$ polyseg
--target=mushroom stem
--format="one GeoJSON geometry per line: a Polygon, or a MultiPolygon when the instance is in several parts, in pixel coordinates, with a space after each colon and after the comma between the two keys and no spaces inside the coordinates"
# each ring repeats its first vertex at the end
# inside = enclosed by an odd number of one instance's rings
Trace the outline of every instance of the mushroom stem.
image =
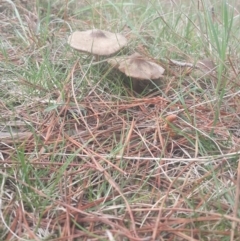
{"type": "Polygon", "coordinates": [[[100,56],[98,55],[94,55],[95,62],[99,62],[100,60],[100,56]]]}

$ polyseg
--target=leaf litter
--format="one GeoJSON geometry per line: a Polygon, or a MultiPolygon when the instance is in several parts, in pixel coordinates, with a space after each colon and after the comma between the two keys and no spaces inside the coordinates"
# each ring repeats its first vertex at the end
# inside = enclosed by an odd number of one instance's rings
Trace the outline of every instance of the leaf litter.
{"type": "MultiPolygon", "coordinates": [[[[1,179],[1,217],[0,234],[7,240],[18,238],[41,240],[45,238],[52,240],[103,240],[107,238],[114,240],[155,240],[160,239],[171,240],[200,240],[205,236],[219,238],[231,236],[233,240],[239,233],[238,229],[231,231],[229,223],[235,229],[239,223],[236,206],[232,207],[226,200],[226,189],[230,193],[234,185],[239,189],[234,176],[229,170],[237,161],[239,153],[239,138],[231,129],[239,125],[238,114],[239,93],[230,87],[224,98],[225,102],[220,110],[220,118],[217,124],[213,126],[215,98],[209,99],[203,94],[193,95],[191,91],[191,71],[183,86],[188,94],[183,102],[178,97],[176,81],[179,76],[178,69],[168,64],[166,80],[170,80],[162,88],[162,92],[157,92],[140,98],[132,96],[115,96],[89,88],[89,94],[81,98],[73,98],[81,95],[81,91],[67,82],[63,87],[64,93],[50,92],[41,98],[36,97],[26,98],[25,88],[28,82],[4,83],[0,92],[3,97],[0,103],[1,117],[0,121],[1,179]],[[217,189],[212,179],[213,175],[220,183],[217,189]],[[221,229],[222,222],[227,222],[229,228],[221,229]],[[45,203],[37,207],[36,203],[45,203]],[[14,103],[14,111],[10,106],[14,103]],[[208,228],[200,228],[207,224],[208,228]]],[[[21,55],[11,52],[11,60],[19,59],[21,55]]],[[[185,60],[185,66],[175,61],[176,67],[191,67],[185,60]]]]}

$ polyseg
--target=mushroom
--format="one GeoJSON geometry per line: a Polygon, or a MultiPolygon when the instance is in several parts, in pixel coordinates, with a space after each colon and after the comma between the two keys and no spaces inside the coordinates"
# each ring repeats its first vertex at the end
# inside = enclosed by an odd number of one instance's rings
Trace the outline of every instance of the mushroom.
{"type": "Polygon", "coordinates": [[[200,69],[201,70],[203,71],[201,72],[209,72],[209,73],[213,71],[214,71],[215,67],[215,66],[214,62],[210,59],[208,58],[206,58],[197,62],[196,67],[200,69]]]}
{"type": "Polygon", "coordinates": [[[110,55],[115,53],[125,46],[127,45],[127,40],[124,36],[119,33],[112,33],[107,31],[96,29],[92,29],[94,30],[80,31],[76,31],[71,34],[68,39],[68,43],[71,47],[75,49],[83,52],[90,53],[98,57],[101,56],[105,56],[110,55]]]}
{"type": "Polygon", "coordinates": [[[198,61],[197,62],[194,69],[193,70],[193,77],[199,79],[203,78],[204,77],[215,77],[216,73],[216,67],[214,63],[211,59],[207,58],[203,59],[198,61]]]}
{"type": "Polygon", "coordinates": [[[164,76],[163,75],[165,69],[163,68],[159,65],[149,60],[143,56],[136,52],[136,53],[133,54],[129,56],[124,56],[113,58],[108,60],[108,62],[112,67],[116,68],[122,72],[127,76],[132,78],[132,84],[133,90],[134,90],[139,93],[140,93],[150,84],[152,79],[157,85],[159,79],[164,76]]]}

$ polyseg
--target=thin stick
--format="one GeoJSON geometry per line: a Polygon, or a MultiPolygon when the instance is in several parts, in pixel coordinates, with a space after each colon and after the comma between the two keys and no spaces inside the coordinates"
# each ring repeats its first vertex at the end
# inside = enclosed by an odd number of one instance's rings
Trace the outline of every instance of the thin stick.
{"type": "MultiPolygon", "coordinates": [[[[234,218],[237,218],[238,214],[239,199],[240,195],[239,196],[240,192],[240,158],[238,162],[237,176],[237,180],[236,191],[234,204],[233,215],[234,218]]],[[[235,221],[237,220],[233,220],[232,222],[231,231],[231,239],[229,240],[234,241],[235,231],[237,222],[235,221]]]]}

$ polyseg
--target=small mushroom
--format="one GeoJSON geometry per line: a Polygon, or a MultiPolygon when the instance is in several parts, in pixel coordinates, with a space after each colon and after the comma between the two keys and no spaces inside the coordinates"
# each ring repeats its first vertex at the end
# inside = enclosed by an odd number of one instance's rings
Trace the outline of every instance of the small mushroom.
{"type": "Polygon", "coordinates": [[[214,62],[210,59],[208,58],[206,58],[197,62],[196,67],[203,71],[204,72],[210,72],[214,71],[215,67],[215,66],[214,62]]]}
{"type": "Polygon", "coordinates": [[[208,77],[210,76],[214,77],[216,73],[216,67],[214,63],[211,59],[207,58],[205,58],[205,59],[197,61],[197,62],[193,71],[193,77],[199,79],[200,79],[204,77],[208,77]]]}
{"type": "Polygon", "coordinates": [[[68,39],[68,43],[71,47],[75,49],[83,52],[90,53],[96,56],[105,56],[110,55],[115,53],[125,46],[127,45],[127,39],[122,35],[118,33],[112,33],[107,31],[96,29],[92,29],[94,30],[80,31],[76,31],[71,34],[68,39]]]}
{"type": "Polygon", "coordinates": [[[156,81],[158,80],[162,77],[165,70],[164,68],[163,68],[159,65],[149,60],[143,56],[138,53],[135,53],[129,56],[124,56],[118,57],[111,59],[108,60],[108,62],[112,67],[116,68],[122,72],[127,76],[132,78],[133,90],[134,90],[139,93],[143,91],[144,90],[146,86],[150,84],[152,79],[155,83],[159,83],[156,81]]]}

